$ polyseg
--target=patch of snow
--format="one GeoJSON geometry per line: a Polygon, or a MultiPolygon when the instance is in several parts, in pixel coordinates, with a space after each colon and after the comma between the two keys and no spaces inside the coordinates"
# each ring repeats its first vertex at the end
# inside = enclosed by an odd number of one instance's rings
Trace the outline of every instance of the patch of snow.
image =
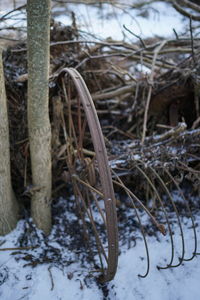
{"type": "Polygon", "coordinates": [[[136,154],[131,157],[135,160],[140,160],[141,158],[141,156],[137,154],[136,154]]]}
{"type": "MultiPolygon", "coordinates": [[[[185,27],[189,25],[189,21],[184,18],[169,3],[158,1],[157,2],[149,4],[141,9],[132,9],[122,1],[122,5],[115,6],[108,3],[101,4],[101,7],[82,4],[67,4],[67,8],[64,2],[62,7],[53,5],[52,9],[55,20],[67,25],[71,25],[72,21],[70,12],[74,12],[76,17],[78,28],[84,33],[88,33],[90,37],[99,37],[101,40],[109,37],[116,40],[123,40],[124,38],[130,41],[138,41],[137,35],[138,36],[143,39],[158,36],[168,38],[174,36],[173,28],[178,33],[185,32],[185,27]],[[125,26],[130,32],[129,32],[123,27],[125,26]]],[[[15,11],[9,15],[9,18],[0,25],[2,26],[11,26],[16,25],[20,27],[26,26],[25,16],[25,12],[21,11],[15,11]]],[[[13,2],[7,0],[0,4],[0,17],[10,11],[13,7],[13,2]]],[[[21,0],[17,2],[17,6],[25,3],[25,0],[21,0]]],[[[150,72],[147,68],[146,72],[150,72]]]]}
{"type": "Polygon", "coordinates": [[[109,166],[114,169],[118,167],[118,165],[120,165],[126,163],[125,159],[116,159],[118,160],[109,161],[109,166]]]}
{"type": "MultiPolygon", "coordinates": [[[[125,34],[129,39],[134,37],[124,29],[123,24],[136,35],[138,35],[142,38],[156,36],[168,37],[173,35],[173,28],[178,32],[183,31],[183,17],[170,5],[161,1],[159,1],[147,6],[145,9],[148,16],[144,17],[139,13],[142,12],[138,9],[123,9],[119,7],[113,6],[108,3],[101,6],[103,9],[102,11],[97,7],[88,6],[83,4],[69,4],[68,6],[69,10],[73,11],[76,15],[78,25],[81,29],[101,38],[111,37],[117,40],[123,40],[125,34]]],[[[71,18],[65,14],[56,16],[56,20],[67,25],[71,25],[71,18]]]]}
{"type": "MultiPolygon", "coordinates": [[[[167,300],[171,299],[176,300],[194,300],[199,299],[200,257],[198,256],[189,262],[184,262],[180,267],[163,270],[158,270],[157,266],[166,266],[170,259],[171,252],[171,248],[168,235],[164,237],[159,234],[156,236],[147,236],[147,240],[150,254],[150,270],[149,275],[145,278],[138,277],[138,273],[142,275],[146,272],[147,264],[144,243],[141,238],[141,235],[138,230],[134,234],[136,241],[135,247],[130,248],[125,245],[121,246],[121,251],[117,273],[113,281],[103,286],[98,285],[95,279],[88,274],[91,267],[88,264],[88,269],[82,266],[80,261],[73,262],[63,268],[50,265],[49,263],[38,265],[34,268],[27,266],[23,266],[27,263],[22,259],[16,260],[15,255],[11,255],[11,251],[0,251],[0,299],[7,300],[18,300],[22,299],[31,300],[45,299],[52,300],[80,300],[101,300],[105,299],[116,300],[138,300],[142,299],[147,300],[167,300]]],[[[186,248],[186,258],[190,257],[192,253],[194,245],[193,231],[191,228],[190,219],[183,217],[182,221],[184,232],[186,248]]],[[[16,229],[6,236],[0,238],[4,243],[0,248],[16,247],[16,242],[24,227],[24,221],[20,221],[16,229]]],[[[182,247],[181,245],[180,232],[174,217],[170,221],[173,226],[175,245],[175,259],[174,263],[178,263],[182,247]]],[[[142,220],[143,225],[148,224],[148,217],[143,213],[142,220]]],[[[195,223],[200,225],[200,215],[196,215],[195,223]]],[[[197,230],[198,237],[200,233],[200,229],[198,225],[197,230]]],[[[64,247],[61,251],[68,251],[64,247]]],[[[59,247],[56,243],[53,247],[59,247]]]]}

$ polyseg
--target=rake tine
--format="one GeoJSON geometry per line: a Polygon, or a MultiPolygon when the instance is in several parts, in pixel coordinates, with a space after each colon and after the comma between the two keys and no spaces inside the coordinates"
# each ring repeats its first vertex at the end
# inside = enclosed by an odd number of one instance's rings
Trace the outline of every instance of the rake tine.
{"type": "Polygon", "coordinates": [[[74,139],[77,149],[79,149],[77,140],[76,136],[76,132],[74,124],[72,117],[71,102],[71,96],[70,98],[71,93],[70,88],[70,83],[68,86],[68,92],[66,92],[65,81],[64,83],[64,78],[62,78],[62,86],[65,99],[68,109],[68,117],[69,133],[68,137],[71,145],[72,138],[73,139],[74,139]]]}
{"type": "MultiPolygon", "coordinates": [[[[165,229],[163,225],[164,224],[159,224],[152,214],[150,212],[137,196],[135,195],[123,184],[123,187],[126,191],[126,188],[129,192],[131,196],[132,195],[131,197],[136,200],[148,215],[152,221],[162,234],[164,235],[166,234],[165,229]]],[[[119,178],[120,181],[120,179],[117,174],[113,171],[113,172],[115,175],[115,177],[119,178]]]]}
{"type": "Polygon", "coordinates": [[[104,223],[107,229],[107,224],[105,216],[102,210],[99,205],[98,200],[97,200],[95,195],[93,191],[90,191],[93,198],[95,202],[101,216],[104,223]]]}
{"type": "Polygon", "coordinates": [[[187,209],[189,213],[189,215],[191,219],[192,225],[194,236],[194,249],[193,253],[191,257],[186,259],[187,258],[182,259],[185,261],[190,261],[195,257],[197,253],[196,254],[197,248],[197,235],[195,226],[194,219],[192,212],[188,203],[179,185],[168,170],[166,169],[165,171],[173,182],[179,192],[180,195],[184,201],[187,209]]]}
{"type": "Polygon", "coordinates": [[[89,191],[87,189],[86,194],[87,192],[87,196],[89,208],[90,214],[88,211],[88,216],[90,219],[94,232],[97,245],[99,257],[101,266],[101,269],[104,275],[105,271],[105,269],[103,265],[102,255],[102,253],[106,261],[106,263],[108,263],[108,259],[105,252],[102,244],[101,241],[100,237],[96,228],[95,224],[91,207],[91,204],[89,195],[89,191]]]}
{"type": "MultiPolygon", "coordinates": [[[[90,235],[88,231],[85,219],[83,216],[82,210],[81,209],[79,204],[78,202],[78,207],[80,211],[81,215],[81,218],[83,223],[84,233],[86,234],[87,242],[88,247],[89,245],[89,250],[90,256],[93,260],[93,255],[91,249],[91,247],[90,247],[88,242],[90,238],[89,239],[90,235]]],[[[101,254],[102,254],[100,249],[100,245],[99,245],[96,235],[96,231],[95,234],[95,238],[97,246],[97,249],[98,253],[101,266],[101,270],[104,274],[104,270],[102,258],[101,254]]],[[[84,200],[80,200],[81,204],[82,203],[84,207],[84,213],[85,211],[88,216],[88,213],[86,207],[85,202],[83,203],[84,200]]],[[[82,194],[80,193],[79,189],[76,185],[75,190],[79,191],[77,194],[77,195],[81,195],[81,199],[82,198],[82,194]]],[[[90,218],[89,215],[88,217],[90,218]]],[[[80,198],[79,196],[78,198],[80,198]]],[[[91,222],[91,219],[90,220],[91,222]]],[[[93,224],[92,225],[93,227],[93,224]]]]}
{"type": "Polygon", "coordinates": [[[78,201],[79,198],[80,200],[79,194],[79,190],[77,185],[74,185],[75,189],[74,188],[75,194],[75,199],[78,210],[78,214],[80,215],[82,222],[83,226],[83,230],[85,237],[88,242],[89,238],[89,234],[87,228],[86,222],[85,221],[84,214],[81,208],[80,203],[81,202],[82,204],[82,201],[78,201]]]}
{"type": "Polygon", "coordinates": [[[85,202],[84,198],[77,185],[77,184],[74,185],[78,187],[77,188],[78,194],[80,198],[86,213],[91,222],[92,226],[94,232],[98,250],[100,259],[101,261],[101,253],[102,253],[106,261],[107,262],[108,262],[108,258],[107,257],[103,246],[100,238],[95,225],[93,217],[91,210],[89,196],[87,198],[89,203],[89,207],[90,213],[88,211],[87,206],[85,202]]]}
{"type": "Polygon", "coordinates": [[[168,196],[173,207],[177,218],[180,230],[181,235],[182,247],[182,255],[180,259],[179,257],[179,263],[175,265],[172,265],[172,264],[168,267],[174,268],[180,266],[184,258],[185,252],[185,244],[183,231],[179,215],[178,211],[170,193],[169,190],[166,185],[163,181],[161,177],[159,175],[155,170],[155,169],[150,166],[150,168],[152,171],[156,176],[160,182],[165,191],[168,196]]]}
{"type": "MultiPolygon", "coordinates": [[[[157,197],[161,206],[166,219],[169,232],[170,236],[171,246],[171,256],[170,263],[165,267],[163,267],[157,266],[158,269],[165,269],[169,268],[172,264],[174,259],[174,244],[172,232],[171,227],[166,210],[163,204],[163,202],[155,186],[150,179],[145,173],[139,166],[136,166],[138,169],[143,175],[147,180],[153,189],[156,194],[157,197]]],[[[140,162],[144,165],[144,164],[141,160],[140,162]]]]}
{"type": "MultiPolygon", "coordinates": [[[[80,137],[79,141],[78,150],[83,149],[83,140],[86,127],[86,119],[82,120],[84,121],[82,123],[81,112],[81,106],[80,99],[78,96],[78,107],[77,111],[78,115],[78,132],[80,137]]],[[[83,155],[82,151],[78,151],[80,152],[79,155],[82,156],[83,156],[83,155]]]]}
{"type": "Polygon", "coordinates": [[[94,200],[98,209],[103,220],[106,226],[107,226],[106,224],[106,220],[102,210],[99,205],[98,201],[95,196],[94,193],[98,194],[99,196],[103,198],[103,194],[98,190],[89,184],[90,183],[86,181],[86,182],[82,180],[76,176],[73,175],[73,178],[79,182],[87,188],[89,189],[94,200]]]}
{"type": "Polygon", "coordinates": [[[113,183],[114,183],[119,186],[123,188],[130,199],[131,201],[131,203],[135,211],[137,219],[138,219],[139,224],[140,228],[143,238],[144,241],[147,258],[147,269],[145,274],[144,275],[138,274],[139,277],[144,278],[148,275],[150,268],[150,260],[148,246],[147,242],[146,237],[143,226],[142,225],[140,217],[137,211],[137,209],[133,200],[134,197],[135,199],[135,196],[124,184],[114,171],[112,170],[113,173],[116,177],[118,181],[114,180],[113,179],[113,183]]]}

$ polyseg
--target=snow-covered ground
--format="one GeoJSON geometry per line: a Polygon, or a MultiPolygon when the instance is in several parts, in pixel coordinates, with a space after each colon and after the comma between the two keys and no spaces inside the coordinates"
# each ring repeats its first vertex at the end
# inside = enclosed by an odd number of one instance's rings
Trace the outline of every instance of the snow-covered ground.
{"type": "MultiPolygon", "coordinates": [[[[136,35],[138,35],[142,38],[149,37],[157,35],[157,36],[168,37],[173,35],[173,28],[178,32],[182,31],[185,24],[181,16],[173,7],[166,3],[161,2],[152,3],[152,4],[141,9],[131,9],[126,6],[115,6],[108,4],[103,5],[103,11],[102,11],[96,7],[93,7],[82,4],[78,6],[73,4],[69,5],[68,9],[76,14],[77,23],[81,29],[101,38],[105,38],[110,37],[116,40],[122,40],[126,37],[133,40],[134,36],[124,29],[123,25],[136,35]]],[[[71,18],[65,13],[57,15],[56,19],[64,24],[69,25],[71,24],[71,18]]]]}
{"type": "MultiPolygon", "coordinates": [[[[125,243],[121,248],[121,253],[119,257],[119,264],[117,273],[113,281],[104,285],[97,284],[96,279],[88,275],[91,267],[88,263],[88,268],[82,265],[80,261],[74,261],[74,253],[71,253],[72,263],[67,263],[62,267],[51,262],[39,265],[34,268],[28,265],[29,261],[26,257],[28,254],[33,256],[35,250],[39,256],[41,249],[31,250],[14,250],[0,251],[0,299],[5,300],[18,300],[22,299],[31,300],[45,299],[52,300],[101,300],[105,299],[116,300],[138,300],[142,299],[147,300],[198,300],[200,297],[199,282],[200,274],[200,257],[198,256],[189,262],[185,262],[177,268],[172,268],[165,270],[158,270],[157,266],[165,266],[169,262],[171,253],[169,240],[169,236],[161,237],[161,234],[147,237],[150,256],[150,270],[149,275],[145,278],[138,277],[138,274],[145,274],[147,266],[144,244],[138,230],[135,234],[136,239],[131,246],[125,243]],[[25,253],[24,259],[18,259],[21,253],[25,253]]],[[[16,229],[5,237],[0,237],[0,243],[5,242],[0,248],[15,248],[24,227],[24,221],[20,221],[16,229]]],[[[184,227],[186,251],[185,257],[189,258],[192,254],[194,247],[194,241],[193,232],[189,219],[183,217],[182,222],[184,227]]],[[[180,232],[172,217],[173,228],[176,248],[174,264],[178,263],[178,258],[181,254],[180,232]]],[[[54,246],[70,257],[69,251],[55,242],[52,242],[54,246]]],[[[197,234],[199,238],[200,230],[200,215],[196,215],[197,234]]],[[[144,214],[141,221],[146,222],[146,217],[144,214]]],[[[67,235],[64,239],[68,239],[67,235]]]]}
{"type": "MultiPolygon", "coordinates": [[[[181,33],[185,32],[185,26],[189,24],[189,21],[183,18],[170,4],[160,1],[145,6],[141,9],[130,9],[127,3],[134,3],[128,0],[124,1],[121,1],[122,5],[112,5],[108,3],[101,4],[101,10],[98,5],[94,6],[82,4],[65,4],[59,5],[52,1],[52,14],[56,21],[58,21],[66,25],[71,25],[72,21],[72,13],[75,14],[77,26],[82,31],[89,34],[89,38],[93,37],[103,39],[110,37],[116,40],[138,41],[137,35],[143,38],[158,36],[166,37],[167,38],[172,37],[176,38],[173,30],[175,29],[177,33],[181,33]]],[[[10,26],[14,25],[18,27],[26,25],[25,16],[25,11],[20,12],[19,10],[12,12],[7,19],[0,23],[0,27],[5,26],[10,26]]],[[[0,1],[0,17],[13,9],[13,1],[9,0],[0,1]]],[[[17,7],[25,3],[25,0],[16,0],[15,2],[17,7]]]]}

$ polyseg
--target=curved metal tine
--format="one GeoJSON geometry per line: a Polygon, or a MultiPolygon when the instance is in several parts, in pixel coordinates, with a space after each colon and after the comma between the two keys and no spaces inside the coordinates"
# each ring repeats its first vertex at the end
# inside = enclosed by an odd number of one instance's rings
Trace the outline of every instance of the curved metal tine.
{"type": "MultiPolygon", "coordinates": [[[[63,110],[61,114],[62,122],[63,123],[62,126],[64,135],[65,141],[67,144],[68,138],[68,134],[66,130],[65,120],[63,110]]],[[[64,79],[62,78],[61,80],[63,92],[65,100],[67,104],[68,107],[68,99],[65,86],[64,83],[64,79]]],[[[69,122],[69,117],[68,118],[68,124],[69,122]]],[[[69,111],[68,114],[69,115],[69,111]]]]}
{"type": "Polygon", "coordinates": [[[192,223],[192,225],[194,236],[194,250],[191,257],[189,258],[185,258],[182,260],[186,261],[190,261],[195,257],[197,253],[196,254],[197,248],[197,234],[194,221],[194,216],[193,218],[192,212],[188,203],[184,195],[184,194],[179,185],[169,171],[166,169],[165,171],[169,177],[173,182],[179,192],[180,195],[184,201],[187,209],[189,213],[190,218],[192,223]]]}
{"type": "MultiPolygon", "coordinates": [[[[195,170],[192,168],[188,166],[182,162],[180,160],[179,164],[180,164],[178,167],[183,170],[186,170],[192,173],[199,179],[198,173],[199,175],[200,173],[200,171],[196,170],[195,170]],[[181,165],[184,167],[179,166],[181,165]]],[[[196,252],[196,255],[200,255],[200,253],[196,252]]]]}
{"type": "Polygon", "coordinates": [[[195,175],[198,177],[196,178],[199,178],[197,174],[199,174],[200,176],[200,171],[199,170],[195,170],[192,168],[188,166],[184,163],[181,161],[179,161],[179,166],[180,169],[184,170],[189,171],[195,175]],[[181,164],[183,167],[180,166],[181,164]]]}
{"type": "Polygon", "coordinates": [[[146,233],[145,235],[144,229],[142,225],[140,217],[137,211],[137,209],[134,202],[133,198],[135,198],[135,195],[127,188],[115,172],[112,169],[113,174],[114,174],[118,181],[114,180],[113,179],[113,183],[114,183],[119,186],[123,188],[130,199],[138,220],[139,225],[143,238],[144,241],[147,258],[147,269],[145,274],[144,275],[138,274],[139,277],[144,278],[148,275],[150,268],[150,258],[149,253],[148,246],[146,238],[146,233]],[[134,197],[132,197],[133,195],[134,197]]]}
{"type": "Polygon", "coordinates": [[[103,220],[106,226],[106,221],[105,216],[102,210],[99,205],[98,200],[97,200],[95,195],[93,194],[95,193],[101,197],[103,200],[103,193],[95,188],[89,184],[90,183],[86,181],[86,182],[75,176],[73,176],[75,180],[77,180],[79,182],[87,188],[89,189],[94,200],[98,209],[103,220]]]}
{"type": "Polygon", "coordinates": [[[78,117],[78,133],[79,137],[78,144],[78,148],[77,148],[80,152],[80,157],[84,158],[83,149],[83,140],[85,132],[86,126],[86,121],[85,117],[82,123],[81,110],[81,105],[79,96],[77,97],[78,99],[78,111],[77,109],[78,117]]]}
{"type": "Polygon", "coordinates": [[[93,191],[91,189],[90,191],[92,196],[94,200],[100,214],[104,223],[106,228],[107,228],[107,224],[105,216],[103,210],[101,209],[97,199],[96,196],[95,196],[93,191]]]}
{"type": "MultiPolygon", "coordinates": [[[[94,232],[97,248],[99,258],[101,267],[101,273],[102,271],[104,275],[104,269],[102,257],[103,254],[105,259],[107,262],[106,258],[106,254],[102,251],[101,250],[101,242],[102,241],[98,240],[98,234],[95,229],[95,225],[89,214],[85,203],[84,198],[78,188],[79,194],[79,196],[80,194],[82,199],[81,202],[83,204],[84,210],[90,220],[91,224],[92,224],[92,228],[94,232]]],[[[88,230],[88,228],[86,224],[85,218],[84,217],[83,224],[84,224],[86,228],[87,238],[87,246],[89,246],[89,250],[90,256],[92,259],[94,264],[95,264],[94,257],[94,251],[92,249],[93,245],[90,246],[89,241],[90,240],[91,240],[90,234],[88,230]]]]}
{"type": "Polygon", "coordinates": [[[95,160],[95,154],[91,159],[87,157],[85,161],[86,163],[85,171],[86,169],[88,176],[88,181],[89,181],[91,185],[96,187],[100,181],[100,176],[98,170],[96,166],[97,166],[97,162],[95,160]]]}
{"type": "MultiPolygon", "coordinates": [[[[187,165],[180,161],[178,167],[180,169],[188,171],[192,173],[199,179],[198,173],[199,175],[200,173],[200,171],[196,170],[195,170],[192,168],[187,166],[187,165]],[[181,165],[183,166],[180,166],[181,165]]],[[[196,252],[195,255],[200,255],[200,253],[196,252]]]]}
{"type": "Polygon", "coordinates": [[[95,235],[95,237],[97,244],[98,251],[100,258],[102,253],[104,257],[107,263],[108,263],[108,259],[103,246],[100,238],[95,225],[92,213],[91,214],[90,200],[88,195],[87,194],[87,198],[89,206],[89,212],[85,201],[85,200],[79,188],[77,186],[78,194],[79,196],[83,205],[85,211],[87,215],[91,222],[92,227],[95,235]]]}
{"type": "MultiPolygon", "coordinates": [[[[155,186],[150,179],[145,173],[139,166],[136,166],[137,168],[147,180],[151,186],[155,193],[161,206],[166,219],[170,236],[171,248],[171,256],[170,263],[165,267],[157,266],[158,269],[168,269],[172,265],[174,258],[174,242],[171,227],[166,210],[163,204],[163,202],[155,186]]],[[[139,161],[143,164],[144,165],[143,161],[139,161]]]]}
{"type": "Polygon", "coordinates": [[[170,265],[171,268],[174,268],[180,266],[183,261],[185,253],[185,246],[184,235],[180,219],[178,211],[170,193],[167,187],[160,176],[159,175],[151,166],[149,166],[152,171],[158,179],[160,182],[165,191],[168,196],[173,207],[177,218],[179,227],[180,229],[182,245],[182,255],[180,259],[179,257],[179,263],[175,265],[170,265]]]}
{"type": "Polygon", "coordinates": [[[87,188],[91,189],[93,191],[103,198],[103,193],[97,189],[92,186],[88,183],[79,178],[79,177],[75,175],[71,176],[77,181],[79,182],[87,188]]]}
{"type": "MultiPolygon", "coordinates": [[[[68,97],[67,94],[66,88],[65,85],[64,78],[62,78],[62,87],[64,95],[65,100],[68,108],[68,118],[69,132],[69,136],[71,136],[71,120],[72,116],[71,111],[71,103],[70,98],[72,97],[68,97]]],[[[68,86],[68,92],[69,96],[71,94],[70,91],[70,86],[68,86]]]]}
{"type": "Polygon", "coordinates": [[[99,258],[101,266],[101,270],[105,275],[105,268],[103,263],[102,256],[103,255],[107,264],[108,264],[108,258],[105,252],[105,250],[103,245],[101,241],[101,239],[98,233],[93,216],[93,213],[91,207],[90,197],[88,193],[89,192],[88,190],[86,191],[88,204],[89,209],[88,216],[90,219],[94,232],[97,246],[98,250],[99,258]]]}
{"type": "Polygon", "coordinates": [[[74,151],[73,140],[77,147],[77,142],[75,130],[73,122],[71,106],[71,92],[70,83],[68,86],[68,93],[66,90],[64,79],[63,77],[62,79],[62,86],[65,99],[68,109],[68,135],[64,138],[66,138],[67,148],[67,162],[69,170],[70,174],[71,172],[71,177],[74,173],[74,168],[73,161],[74,151]],[[72,151],[73,149],[73,153],[72,151]]]}
{"type": "MultiPolygon", "coordinates": [[[[79,147],[77,138],[76,131],[73,120],[72,116],[71,99],[71,86],[72,85],[68,84],[68,91],[66,91],[66,87],[65,85],[64,78],[62,78],[62,86],[65,99],[68,109],[68,124],[69,128],[68,141],[67,141],[70,145],[72,148],[74,153],[74,149],[72,141],[74,141],[75,144],[77,149],[79,149],[79,147]]],[[[79,152],[78,154],[80,154],[79,152]]]]}
{"type": "MultiPolygon", "coordinates": [[[[61,110],[61,115],[62,127],[65,141],[67,142],[68,136],[68,132],[67,134],[66,128],[65,119],[63,110],[61,110]]],[[[63,77],[61,81],[62,84],[63,92],[66,103],[67,103],[67,96],[64,89],[65,88],[64,86],[63,77]]]]}
{"type": "Polygon", "coordinates": [[[66,103],[68,107],[68,127],[69,133],[66,141],[68,145],[67,150],[67,159],[69,171],[71,174],[71,176],[72,178],[74,173],[75,175],[75,159],[72,158],[76,155],[79,155],[80,157],[80,151],[77,153],[75,153],[74,148],[73,142],[74,142],[77,149],[79,149],[78,146],[78,142],[76,134],[76,132],[72,116],[71,103],[71,87],[69,83],[68,88],[68,93],[66,90],[64,79],[63,77],[62,80],[62,86],[65,99],[66,103]]]}
{"type": "Polygon", "coordinates": [[[78,187],[75,182],[74,185],[74,190],[76,203],[78,211],[78,215],[79,214],[82,221],[83,226],[83,230],[85,237],[85,241],[88,241],[89,239],[89,234],[87,228],[87,227],[84,216],[83,212],[81,208],[81,205],[79,205],[83,202],[80,199],[79,195],[79,191],[78,187]]]}
{"type": "MultiPolygon", "coordinates": [[[[123,188],[128,191],[134,200],[136,200],[148,215],[154,224],[163,235],[165,235],[165,229],[163,225],[164,224],[159,224],[155,218],[146,207],[138,197],[129,190],[131,189],[128,189],[123,183],[123,188]]],[[[120,178],[119,175],[118,178],[120,178]]]]}

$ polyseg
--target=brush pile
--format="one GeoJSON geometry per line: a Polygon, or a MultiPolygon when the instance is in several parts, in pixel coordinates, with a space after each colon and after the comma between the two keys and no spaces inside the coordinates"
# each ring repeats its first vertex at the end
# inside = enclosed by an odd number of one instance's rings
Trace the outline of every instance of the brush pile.
{"type": "MultiPolygon", "coordinates": [[[[66,27],[53,23],[51,33],[51,70],[49,88],[50,86],[50,109],[53,139],[54,187],[57,192],[64,166],[62,158],[63,140],[63,134],[64,118],[67,114],[67,106],[62,97],[61,86],[57,79],[60,70],[65,67],[72,67],[77,69],[83,77],[88,87],[95,105],[104,135],[112,168],[121,167],[126,174],[135,173],[133,166],[137,158],[145,163],[146,169],[150,163],[157,171],[169,165],[174,174],[182,172],[182,179],[192,182],[192,188],[197,189],[199,176],[195,176],[199,171],[199,127],[200,121],[199,98],[200,82],[199,65],[199,39],[155,40],[140,41],[135,44],[130,44],[108,40],[101,42],[93,40],[89,41],[82,39],[76,27],[66,27]]],[[[26,114],[27,92],[27,64],[26,43],[9,47],[4,53],[4,63],[10,123],[12,170],[14,181],[14,186],[21,197],[24,188],[30,184],[29,163],[29,157],[26,114]]],[[[75,97],[74,90],[71,97],[75,97]]]]}

